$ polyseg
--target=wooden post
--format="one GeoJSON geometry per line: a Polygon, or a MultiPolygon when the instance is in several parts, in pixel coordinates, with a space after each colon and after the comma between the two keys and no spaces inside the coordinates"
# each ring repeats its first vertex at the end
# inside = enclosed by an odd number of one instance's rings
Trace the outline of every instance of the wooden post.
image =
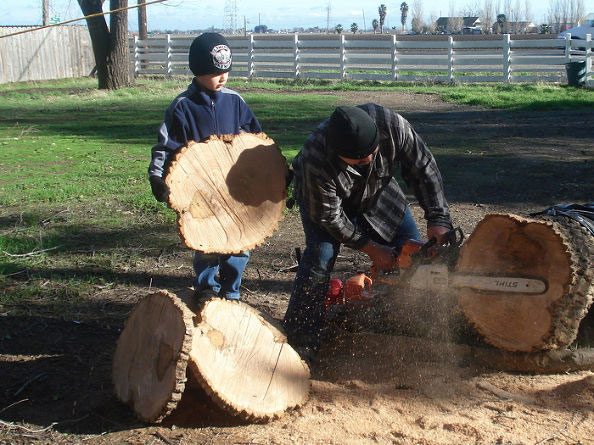
{"type": "Polygon", "coordinates": [[[140,62],[139,59],[139,49],[138,40],[139,40],[138,36],[134,36],[134,58],[133,56],[134,62],[134,78],[135,76],[136,78],[139,73],[140,62]]]}
{"type": "Polygon", "coordinates": [[[167,34],[166,39],[167,48],[166,49],[166,76],[169,77],[171,76],[171,51],[172,53],[171,44],[171,38],[170,34],[167,34]]]}
{"type": "Polygon", "coordinates": [[[503,81],[507,84],[511,82],[511,54],[510,35],[505,33],[503,41],[503,81]]]}
{"type": "Polygon", "coordinates": [[[248,55],[247,76],[250,81],[253,78],[254,74],[254,39],[253,34],[250,34],[249,38],[248,49],[248,55]]]}
{"type": "Polygon", "coordinates": [[[397,44],[397,40],[396,35],[392,35],[392,80],[397,82],[398,78],[398,59],[397,44]]]}
{"type": "Polygon", "coordinates": [[[454,82],[454,43],[452,35],[448,36],[448,74],[449,82],[452,83],[454,82]]]}
{"type": "Polygon", "coordinates": [[[565,59],[566,63],[570,63],[571,61],[571,33],[567,33],[565,36],[565,59]]]}
{"type": "Polygon", "coordinates": [[[593,83],[590,78],[592,71],[592,53],[591,46],[592,38],[591,34],[586,34],[586,52],[585,57],[586,67],[585,65],[586,70],[585,77],[587,86],[591,86],[593,83]]]}
{"type": "Polygon", "coordinates": [[[346,55],[345,42],[345,38],[343,34],[341,34],[340,37],[340,64],[341,76],[340,76],[342,81],[345,81],[347,76],[346,65],[346,55]]]}
{"type": "Polygon", "coordinates": [[[299,79],[300,75],[299,54],[299,42],[298,33],[294,33],[294,43],[293,47],[294,53],[294,77],[295,79],[299,79]]]}

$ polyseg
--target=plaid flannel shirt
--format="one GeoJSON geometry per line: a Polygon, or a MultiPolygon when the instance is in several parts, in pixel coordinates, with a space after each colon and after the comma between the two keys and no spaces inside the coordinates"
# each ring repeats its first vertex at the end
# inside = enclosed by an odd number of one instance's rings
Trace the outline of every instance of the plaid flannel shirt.
{"type": "Polygon", "coordinates": [[[359,221],[363,220],[387,242],[393,239],[405,213],[407,201],[404,193],[394,176],[399,167],[404,181],[413,192],[424,211],[424,216],[429,225],[452,226],[440,172],[433,156],[421,138],[401,115],[376,104],[367,104],[358,106],[368,113],[376,123],[380,136],[379,149],[368,168],[353,167],[342,161],[332,149],[326,146],[327,119],[314,130],[293,162],[295,177],[295,196],[300,206],[304,206],[311,220],[319,224],[337,240],[352,248],[360,248],[369,241],[359,222],[353,222],[353,218],[359,221]]]}

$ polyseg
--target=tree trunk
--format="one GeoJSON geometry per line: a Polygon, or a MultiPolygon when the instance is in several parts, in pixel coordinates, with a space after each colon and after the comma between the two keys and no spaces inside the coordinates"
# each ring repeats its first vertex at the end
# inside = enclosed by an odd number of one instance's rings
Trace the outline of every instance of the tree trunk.
{"type": "Polygon", "coordinates": [[[187,385],[200,387],[207,395],[210,404],[214,404],[228,414],[247,420],[261,422],[277,417],[287,409],[297,407],[306,401],[309,391],[309,369],[287,342],[284,334],[265,319],[263,315],[246,304],[217,298],[200,304],[193,300],[191,293],[177,295],[164,291],[158,291],[145,297],[131,313],[118,340],[113,362],[113,381],[117,398],[131,406],[138,417],[147,422],[160,422],[175,410],[177,418],[183,418],[185,423],[191,423],[204,414],[207,403],[197,408],[191,403],[179,403],[185,398],[197,404],[197,398],[183,396],[187,385]]]}
{"type": "MultiPolygon", "coordinates": [[[[120,12],[111,14],[110,21],[110,43],[109,52],[107,60],[107,68],[108,74],[104,88],[109,89],[116,89],[128,87],[133,84],[130,72],[130,52],[128,40],[128,15],[126,10],[120,12]]],[[[128,0],[111,0],[111,10],[128,7],[128,0]]]]}
{"type": "MultiPolygon", "coordinates": [[[[131,86],[131,81],[129,61],[129,48],[127,38],[127,10],[111,15],[111,31],[109,30],[104,16],[91,17],[86,19],[94,53],[99,89],[116,89],[131,86]]],[[[104,0],[77,0],[85,16],[102,12],[104,0]]],[[[127,0],[111,0],[110,8],[115,9],[127,6],[127,0]]]]}
{"type": "Polygon", "coordinates": [[[503,292],[476,291],[470,288],[459,288],[458,301],[468,319],[490,344],[504,350],[529,352],[564,348],[571,344],[576,338],[580,324],[588,312],[594,295],[594,237],[576,221],[562,216],[527,219],[514,215],[487,215],[477,226],[462,248],[456,269],[460,273],[537,278],[546,281],[547,287],[544,293],[535,295],[503,292]]]}
{"type": "Polygon", "coordinates": [[[140,40],[144,40],[148,39],[148,32],[146,8],[145,4],[145,0],[138,0],[138,5],[140,5],[138,8],[138,20],[139,34],[138,36],[140,40]]]}

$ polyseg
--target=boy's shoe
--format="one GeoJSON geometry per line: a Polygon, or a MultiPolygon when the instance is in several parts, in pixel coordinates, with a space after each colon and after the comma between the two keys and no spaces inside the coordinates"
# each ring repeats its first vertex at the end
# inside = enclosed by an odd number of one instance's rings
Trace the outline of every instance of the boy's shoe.
{"type": "Polygon", "coordinates": [[[205,303],[210,300],[214,298],[218,298],[219,296],[215,291],[209,288],[208,288],[198,291],[194,291],[194,295],[193,296],[195,301],[199,303],[205,303]]]}

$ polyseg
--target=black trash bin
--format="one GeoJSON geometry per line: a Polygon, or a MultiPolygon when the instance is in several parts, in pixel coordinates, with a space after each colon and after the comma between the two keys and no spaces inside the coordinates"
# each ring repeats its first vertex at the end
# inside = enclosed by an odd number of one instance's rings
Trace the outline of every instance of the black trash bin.
{"type": "Polygon", "coordinates": [[[585,84],[586,78],[586,61],[574,61],[566,64],[566,68],[568,84],[570,86],[577,87],[581,87],[585,84]]]}

